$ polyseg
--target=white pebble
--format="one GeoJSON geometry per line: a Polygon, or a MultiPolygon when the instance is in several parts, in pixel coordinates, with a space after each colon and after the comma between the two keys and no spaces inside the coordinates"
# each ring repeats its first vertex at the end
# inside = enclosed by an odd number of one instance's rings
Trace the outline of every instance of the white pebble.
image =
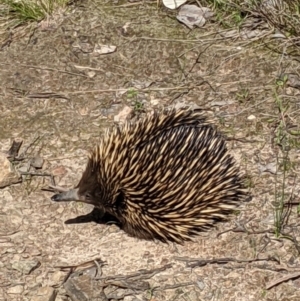
{"type": "Polygon", "coordinates": [[[256,116],[252,115],[251,115],[246,118],[250,121],[252,121],[256,119],[256,116]]]}

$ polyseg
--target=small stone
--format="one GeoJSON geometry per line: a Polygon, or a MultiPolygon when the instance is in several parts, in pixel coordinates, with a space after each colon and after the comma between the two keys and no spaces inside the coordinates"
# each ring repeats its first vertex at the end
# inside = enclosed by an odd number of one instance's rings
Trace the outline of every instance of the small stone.
{"type": "Polygon", "coordinates": [[[201,280],[197,280],[196,283],[199,289],[202,290],[205,288],[205,283],[201,280]]]}
{"type": "Polygon", "coordinates": [[[65,289],[66,293],[70,298],[72,300],[81,301],[96,300],[95,296],[99,296],[100,297],[96,299],[98,300],[108,300],[109,298],[104,299],[101,295],[103,295],[103,288],[99,286],[95,285],[90,276],[86,275],[83,274],[78,277],[71,278],[71,277],[64,283],[63,288],[65,289]]]}
{"type": "Polygon", "coordinates": [[[22,285],[18,285],[8,288],[7,293],[10,294],[22,294],[24,289],[22,285]]]}
{"type": "Polygon", "coordinates": [[[0,188],[3,188],[10,185],[20,182],[20,177],[13,167],[9,160],[7,159],[5,155],[0,153],[0,171],[1,169],[0,178],[0,188]]]}
{"type": "Polygon", "coordinates": [[[65,277],[66,273],[65,273],[61,271],[57,271],[55,272],[51,275],[50,280],[48,284],[48,285],[53,286],[61,284],[61,283],[65,277]]]}
{"type": "Polygon", "coordinates": [[[19,261],[21,256],[18,254],[14,254],[13,259],[13,261],[17,261],[15,262],[19,261]]]}
{"type": "Polygon", "coordinates": [[[154,106],[158,105],[161,101],[160,99],[156,98],[151,98],[150,103],[154,106]]]}
{"type": "Polygon", "coordinates": [[[61,207],[58,207],[57,211],[56,209],[57,213],[61,214],[64,210],[64,207],[60,206],[61,207]]]}
{"type": "Polygon", "coordinates": [[[25,261],[18,261],[13,263],[12,266],[13,269],[17,270],[23,274],[29,275],[32,271],[40,266],[40,262],[37,260],[27,260],[25,261]]]}
{"type": "Polygon", "coordinates": [[[78,138],[80,137],[74,136],[69,139],[73,142],[76,142],[80,139],[78,138]]]}
{"type": "Polygon", "coordinates": [[[107,45],[95,44],[94,53],[97,54],[105,54],[112,53],[116,51],[117,47],[113,45],[107,45]]]}
{"type": "Polygon", "coordinates": [[[38,154],[37,156],[36,156],[30,160],[30,162],[31,166],[37,169],[41,169],[43,165],[44,161],[38,154]]]}
{"type": "Polygon", "coordinates": [[[6,253],[15,253],[16,252],[15,248],[7,248],[6,251],[6,253]]]}
{"type": "Polygon", "coordinates": [[[128,117],[129,117],[132,112],[132,108],[128,107],[130,106],[126,106],[115,116],[114,117],[114,121],[117,122],[121,122],[121,123],[125,122],[128,117]]]}
{"type": "Polygon", "coordinates": [[[64,166],[60,165],[61,166],[58,166],[55,168],[51,170],[52,175],[55,176],[64,176],[67,172],[66,168],[64,166]]]}
{"type": "Polygon", "coordinates": [[[10,193],[9,191],[4,191],[3,194],[3,198],[7,201],[5,202],[9,202],[13,201],[13,197],[10,193]]]}
{"type": "Polygon", "coordinates": [[[246,118],[250,121],[256,120],[255,119],[257,118],[253,115],[251,115],[246,118]]]}
{"type": "Polygon", "coordinates": [[[80,139],[82,140],[86,140],[86,141],[90,139],[91,135],[87,133],[80,133],[80,139]]]}
{"type": "Polygon", "coordinates": [[[56,291],[51,287],[42,287],[40,288],[39,288],[35,295],[31,300],[32,301],[55,301],[56,293],[56,291]]]}
{"type": "Polygon", "coordinates": [[[25,173],[29,171],[30,169],[30,163],[29,161],[21,165],[18,169],[18,171],[22,173],[23,172],[25,173]]]}
{"type": "Polygon", "coordinates": [[[91,78],[95,77],[96,73],[95,71],[90,71],[88,72],[87,73],[88,77],[91,78]]]}
{"type": "Polygon", "coordinates": [[[209,19],[214,15],[213,13],[210,9],[205,7],[201,7],[201,8],[195,5],[185,5],[180,8],[177,18],[177,19],[191,29],[195,28],[194,27],[194,26],[201,27],[207,22],[205,21],[209,19]]]}
{"type": "Polygon", "coordinates": [[[87,107],[83,107],[78,109],[78,113],[82,116],[85,116],[89,114],[89,111],[87,107]]]}

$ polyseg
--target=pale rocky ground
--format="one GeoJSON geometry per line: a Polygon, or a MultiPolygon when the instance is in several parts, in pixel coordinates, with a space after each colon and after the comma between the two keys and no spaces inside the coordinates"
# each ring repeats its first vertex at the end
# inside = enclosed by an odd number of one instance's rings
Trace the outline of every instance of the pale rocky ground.
{"type": "MultiPolygon", "coordinates": [[[[216,300],[229,301],[268,300],[293,301],[300,300],[300,279],[296,277],[266,290],[267,285],[272,281],[300,271],[298,239],[299,235],[299,219],[296,206],[291,206],[291,214],[283,232],[294,239],[277,238],[274,233],[275,186],[280,191],[283,182],[282,173],[275,169],[279,166],[281,153],[275,142],[281,118],[275,100],[276,79],[281,71],[299,73],[299,63],[286,56],[275,54],[256,44],[251,47],[247,41],[225,39],[212,33],[218,30],[212,23],[191,32],[164,11],[157,11],[154,5],[113,7],[103,7],[95,2],[87,2],[58,19],[48,29],[45,24],[28,36],[19,39],[0,51],[0,152],[7,152],[14,138],[21,138],[24,142],[20,152],[27,150],[24,160],[15,164],[17,169],[27,172],[29,159],[38,155],[44,159],[43,169],[34,172],[52,173],[58,186],[70,188],[77,183],[85,166],[87,150],[95,144],[105,128],[111,125],[116,116],[128,107],[137,113],[142,105],[145,110],[185,103],[198,105],[217,118],[220,129],[230,137],[243,139],[229,141],[228,146],[241,168],[251,179],[252,200],[227,222],[218,224],[216,228],[181,246],[140,240],[130,237],[115,225],[98,224],[93,222],[65,224],[67,220],[89,213],[93,207],[79,204],[57,204],[50,201],[51,193],[40,189],[51,185],[50,177],[23,176],[23,182],[0,189],[0,300],[14,301],[21,300],[70,300],[63,286],[63,280],[67,273],[56,267],[77,265],[99,258],[107,263],[102,268],[102,277],[121,275],[159,268],[171,263],[171,266],[149,278],[150,289],[139,290],[119,300],[131,301],[144,300],[216,300]],[[239,260],[261,258],[267,260],[254,262],[213,263],[199,267],[190,268],[177,257],[204,259],[233,258],[239,260]],[[90,51],[96,43],[118,46],[116,52],[108,55],[96,55],[90,51]],[[133,87],[148,87],[139,93],[121,91],[133,87]],[[189,285],[163,289],[167,285],[179,285],[185,283],[189,285]],[[128,32],[124,34],[122,27],[128,22],[128,32]],[[250,232],[238,230],[244,227],[250,232]],[[155,286],[162,289],[151,291],[155,286]]],[[[292,194],[294,203],[299,202],[299,180],[300,144],[298,135],[289,137],[294,144],[289,151],[290,165],[284,183],[287,196],[292,194]]],[[[278,90],[278,95],[289,107],[284,115],[286,128],[299,130],[300,93],[297,89],[286,87],[278,90]]],[[[112,300],[100,296],[97,280],[88,280],[89,293],[86,300],[112,300]]]]}

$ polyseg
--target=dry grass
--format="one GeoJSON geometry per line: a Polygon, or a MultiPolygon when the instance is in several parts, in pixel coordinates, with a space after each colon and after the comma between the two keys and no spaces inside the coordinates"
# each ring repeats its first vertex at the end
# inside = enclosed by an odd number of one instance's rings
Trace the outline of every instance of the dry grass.
{"type": "MultiPolygon", "coordinates": [[[[297,56],[299,55],[300,41],[300,0],[289,0],[285,1],[281,0],[247,0],[243,1],[235,0],[206,0],[200,4],[204,6],[206,5],[211,6],[216,14],[216,19],[222,27],[230,29],[234,28],[245,29],[248,31],[265,30],[269,30],[269,36],[279,42],[275,46],[266,45],[271,48],[275,51],[280,53],[284,49],[288,54],[297,56]],[[278,45],[280,46],[280,50],[278,49],[278,45]]],[[[266,35],[264,35],[260,39],[269,44],[270,40],[266,41],[266,35]]]]}
{"type": "Polygon", "coordinates": [[[22,24],[33,21],[38,22],[50,16],[59,9],[65,8],[70,0],[16,0],[15,0],[0,0],[0,23],[6,27],[13,28],[22,24]]]}
{"type": "Polygon", "coordinates": [[[300,35],[300,0],[289,0],[285,1],[281,0],[248,0],[244,1],[234,0],[206,0],[201,4],[212,6],[217,13],[218,19],[223,25],[232,27],[233,24],[242,25],[244,21],[251,17],[258,18],[266,22],[273,27],[289,35],[296,36],[300,35]]]}

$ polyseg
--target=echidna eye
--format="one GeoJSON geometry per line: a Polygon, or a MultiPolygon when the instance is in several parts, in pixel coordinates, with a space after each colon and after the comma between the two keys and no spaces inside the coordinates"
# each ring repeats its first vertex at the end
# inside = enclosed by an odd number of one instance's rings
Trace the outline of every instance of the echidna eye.
{"type": "Polygon", "coordinates": [[[86,192],[85,195],[86,200],[87,199],[91,199],[92,197],[92,196],[90,192],[86,192]]]}

